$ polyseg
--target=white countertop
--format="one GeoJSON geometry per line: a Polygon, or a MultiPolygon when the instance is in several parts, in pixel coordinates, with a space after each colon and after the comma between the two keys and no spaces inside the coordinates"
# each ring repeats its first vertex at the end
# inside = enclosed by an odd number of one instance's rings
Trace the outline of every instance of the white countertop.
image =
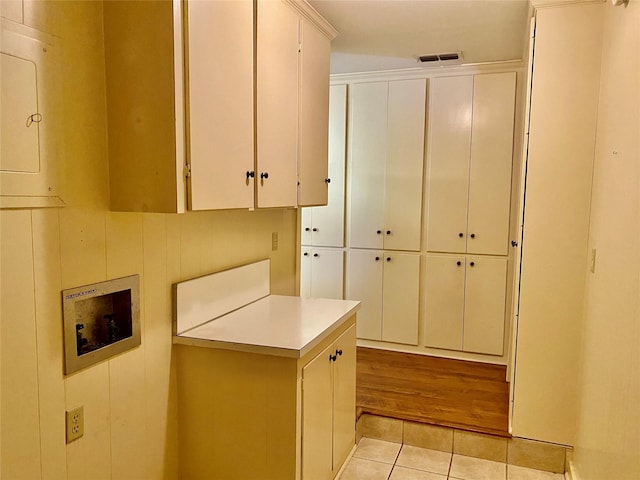
{"type": "Polygon", "coordinates": [[[174,337],[174,343],[204,347],[225,349],[272,355],[299,358],[303,356],[338,328],[360,308],[360,301],[317,298],[305,298],[290,296],[270,295],[174,337]]]}

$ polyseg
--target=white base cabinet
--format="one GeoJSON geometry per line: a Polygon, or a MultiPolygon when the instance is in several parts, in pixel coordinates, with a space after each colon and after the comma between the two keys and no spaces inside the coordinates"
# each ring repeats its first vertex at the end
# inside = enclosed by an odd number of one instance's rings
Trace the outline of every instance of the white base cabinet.
{"type": "Polygon", "coordinates": [[[348,265],[346,285],[346,298],[361,300],[361,309],[358,315],[357,338],[413,345],[418,345],[419,278],[420,272],[420,254],[358,249],[351,249],[348,253],[348,265]]]}
{"type": "Polygon", "coordinates": [[[308,298],[328,298],[343,299],[343,291],[344,253],[342,249],[305,247],[304,245],[301,249],[300,274],[300,296],[308,298]]]}
{"type": "Polygon", "coordinates": [[[302,370],[302,480],[330,480],[335,476],[349,454],[355,443],[355,408],[356,376],[356,331],[353,325],[333,343],[307,364],[302,370]]]}
{"type": "Polygon", "coordinates": [[[469,255],[443,255],[427,254],[425,264],[424,295],[424,344],[430,347],[502,356],[504,331],[506,290],[507,258],[469,255]]]}

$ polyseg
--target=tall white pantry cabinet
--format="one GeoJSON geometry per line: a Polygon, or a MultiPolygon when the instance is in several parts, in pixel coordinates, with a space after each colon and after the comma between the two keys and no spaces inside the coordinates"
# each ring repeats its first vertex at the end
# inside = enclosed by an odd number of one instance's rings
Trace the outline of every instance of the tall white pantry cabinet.
{"type": "Polygon", "coordinates": [[[330,139],[341,138],[328,148],[347,152],[344,198],[330,198],[328,207],[302,210],[301,290],[305,295],[320,296],[323,291],[334,295],[344,285],[345,298],[361,300],[362,307],[358,315],[357,335],[363,345],[421,353],[458,352],[470,359],[485,355],[503,357],[507,300],[507,280],[510,276],[510,218],[517,73],[513,71],[480,69],[421,77],[397,74],[387,80],[379,75],[362,75],[339,86],[348,101],[330,109],[330,139]],[[332,247],[343,247],[342,238],[346,239],[344,273],[340,257],[330,258],[332,247]],[[326,234],[339,230],[340,242],[333,244],[326,234]]]}

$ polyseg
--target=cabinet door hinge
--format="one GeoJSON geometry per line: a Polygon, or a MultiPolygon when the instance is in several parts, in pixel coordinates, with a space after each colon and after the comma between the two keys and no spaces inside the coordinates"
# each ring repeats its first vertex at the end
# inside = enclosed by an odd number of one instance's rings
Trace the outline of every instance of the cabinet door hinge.
{"type": "Polygon", "coordinates": [[[184,165],[183,174],[185,178],[190,178],[191,174],[191,168],[190,164],[186,164],[184,165]]]}

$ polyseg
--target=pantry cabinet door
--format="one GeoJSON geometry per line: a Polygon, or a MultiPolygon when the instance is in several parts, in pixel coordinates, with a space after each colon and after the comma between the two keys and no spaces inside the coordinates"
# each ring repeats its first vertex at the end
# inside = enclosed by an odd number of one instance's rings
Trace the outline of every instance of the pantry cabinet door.
{"type": "Polygon", "coordinates": [[[477,254],[507,255],[508,251],[512,161],[516,72],[474,75],[473,113],[469,196],[467,252],[477,254]]]}
{"type": "Polygon", "coordinates": [[[254,170],[253,113],[253,2],[249,0],[240,0],[232,2],[206,2],[192,1],[187,3],[188,97],[190,128],[188,152],[191,174],[189,178],[189,205],[191,210],[238,208],[249,208],[254,206],[254,179],[246,175],[254,170]]]}
{"type": "Polygon", "coordinates": [[[502,355],[504,330],[506,289],[507,258],[501,257],[467,256],[464,328],[464,338],[463,351],[496,355],[502,355]]]}
{"type": "Polygon", "coordinates": [[[298,206],[326,205],[328,200],[328,165],[329,95],[329,86],[330,40],[308,21],[302,19],[302,44],[300,76],[300,153],[298,167],[299,177],[298,206]]]}
{"type": "Polygon", "coordinates": [[[311,480],[328,480],[332,478],[333,408],[332,375],[332,366],[333,362],[329,356],[334,354],[333,344],[302,368],[302,479],[311,480]]]}
{"type": "Polygon", "coordinates": [[[424,290],[424,342],[425,346],[455,350],[461,350],[463,345],[464,290],[465,286],[465,257],[452,255],[427,255],[425,263],[424,290]]]}
{"type": "Polygon", "coordinates": [[[348,264],[346,286],[346,299],[361,301],[361,307],[357,315],[357,337],[362,339],[381,340],[382,334],[382,296],[383,254],[379,251],[353,249],[348,252],[348,264]]]}
{"type": "Polygon", "coordinates": [[[312,245],[319,246],[344,247],[344,241],[345,176],[346,136],[346,113],[347,85],[335,85],[330,87],[329,124],[329,139],[328,144],[329,154],[328,177],[331,181],[328,185],[328,201],[326,206],[309,209],[303,209],[303,212],[313,210],[313,220],[312,245]]]}
{"type": "Polygon", "coordinates": [[[342,465],[355,444],[355,417],[356,385],[356,327],[352,326],[336,340],[334,352],[338,357],[334,365],[334,377],[333,381],[334,395],[334,412],[333,467],[334,471],[342,465]]]}
{"type": "Polygon", "coordinates": [[[471,139],[473,76],[460,76],[456,77],[444,77],[431,79],[429,85],[429,122],[427,168],[427,208],[426,243],[428,251],[462,253],[466,252],[467,232],[467,215],[470,147],[471,139]]]}
{"type": "Polygon", "coordinates": [[[350,89],[350,108],[349,191],[348,219],[349,227],[349,246],[360,248],[375,248],[379,249],[383,248],[385,171],[387,146],[387,110],[388,82],[353,84],[350,89]]]}
{"type": "Polygon", "coordinates": [[[416,254],[403,254],[388,252],[384,252],[382,335],[383,341],[413,345],[417,345],[418,341],[419,280],[420,266],[420,256],[416,254]]]}
{"type": "Polygon", "coordinates": [[[342,250],[323,249],[314,249],[311,255],[311,273],[310,296],[316,298],[326,298],[343,299],[343,287],[344,253],[342,250]]]}
{"type": "Polygon", "coordinates": [[[256,99],[257,168],[256,173],[257,207],[276,207],[295,206],[297,202],[298,105],[298,74],[299,20],[295,11],[280,0],[257,1],[256,99]]]}
{"type": "Polygon", "coordinates": [[[301,247],[300,268],[300,296],[304,298],[308,298],[312,296],[311,294],[312,276],[312,249],[307,247],[301,247]]]}
{"type": "Polygon", "coordinates": [[[420,251],[422,203],[426,93],[426,79],[389,81],[388,104],[388,147],[385,188],[384,250],[403,250],[420,251]]]}

